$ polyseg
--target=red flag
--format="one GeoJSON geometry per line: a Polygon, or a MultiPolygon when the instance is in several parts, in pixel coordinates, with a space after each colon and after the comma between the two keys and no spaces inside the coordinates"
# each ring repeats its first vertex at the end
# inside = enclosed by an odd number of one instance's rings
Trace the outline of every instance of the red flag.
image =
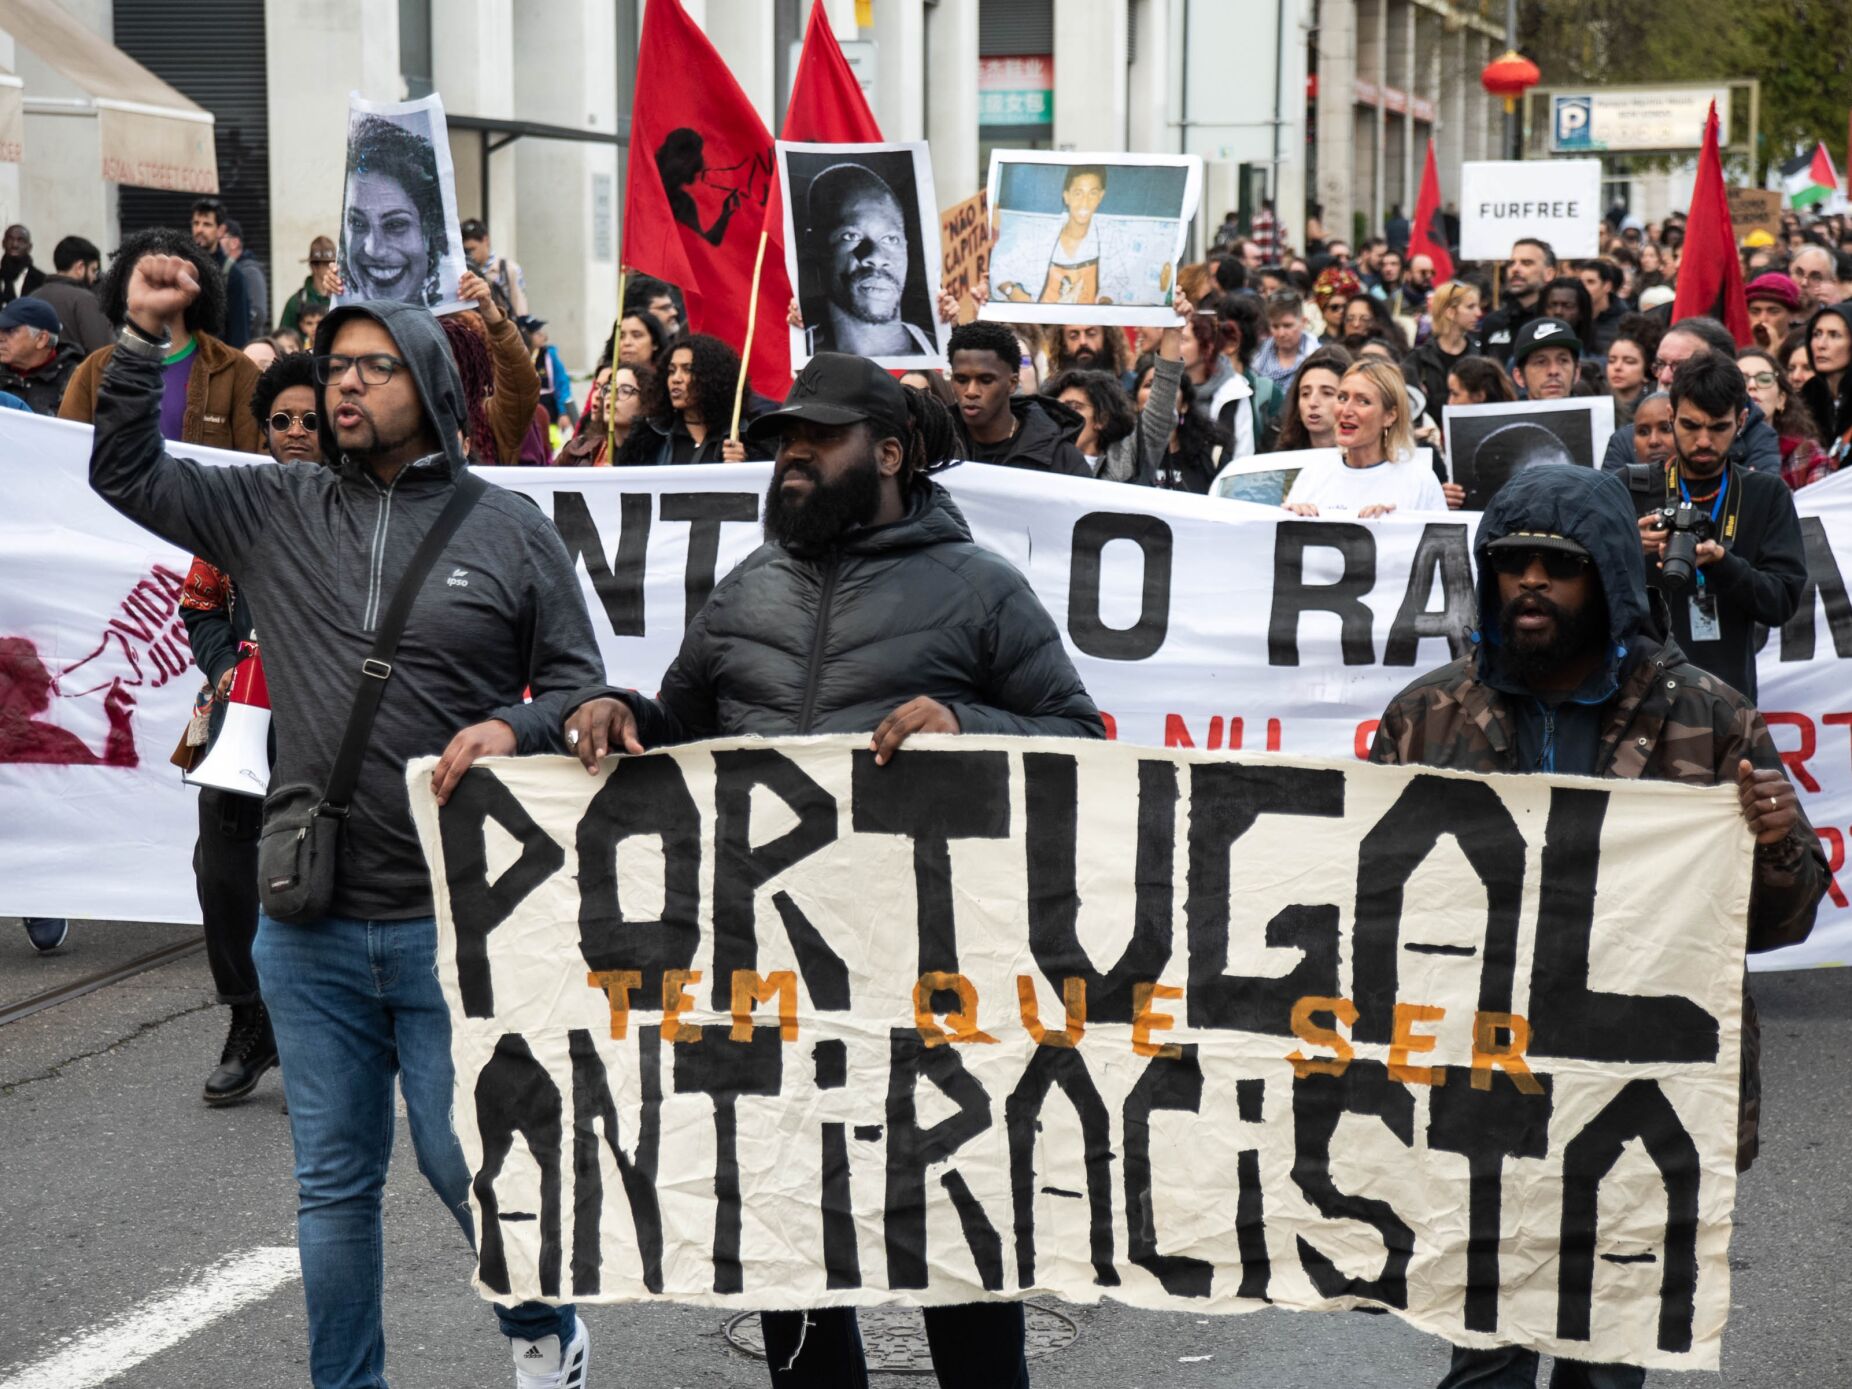
{"type": "Polygon", "coordinates": [[[1689,316],[1710,316],[1719,320],[1741,346],[1753,342],[1747,313],[1742,268],[1734,238],[1719,150],[1719,124],[1714,101],[1707,119],[1692,203],[1686,225],[1673,308],[1673,322],[1689,316]]]}
{"type": "MultiPolygon", "coordinates": [[[[877,122],[833,32],[823,0],[814,0],[804,43],[780,138],[786,141],[830,144],[877,143],[883,140],[877,122]]],[[[781,283],[789,284],[785,255],[784,218],[781,190],[775,178],[762,223],[768,239],[767,260],[778,262],[781,283]]],[[[790,344],[782,309],[775,322],[788,365],[790,344]]]]}
{"type": "MultiPolygon", "coordinates": [[[[640,41],[625,200],[622,261],[628,267],[668,280],[683,290],[691,329],[718,337],[737,348],[746,341],[753,272],[765,205],[777,188],[771,134],[713,46],[675,0],[648,0],[640,41]]],[[[790,293],[782,261],[768,249],[761,276],[756,334],[748,372],[755,390],[782,400],[791,380],[785,316],[790,293]]]]}
{"type": "Polygon", "coordinates": [[[1441,203],[1433,141],[1431,137],[1427,145],[1425,164],[1408,249],[1409,258],[1419,254],[1427,255],[1434,264],[1434,284],[1450,282],[1454,275],[1454,266],[1443,236],[1435,236],[1434,229],[1441,216],[1441,203]]]}

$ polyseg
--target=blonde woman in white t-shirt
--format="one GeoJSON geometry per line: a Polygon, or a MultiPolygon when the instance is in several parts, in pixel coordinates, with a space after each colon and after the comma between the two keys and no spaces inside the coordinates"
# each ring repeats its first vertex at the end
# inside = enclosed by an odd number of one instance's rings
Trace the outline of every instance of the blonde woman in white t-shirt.
{"type": "Polygon", "coordinates": [[[1446,499],[1432,468],[1415,456],[1409,418],[1409,404],[1401,370],[1387,361],[1364,357],[1349,367],[1339,382],[1335,414],[1338,457],[1312,461],[1299,474],[1285,503],[1286,510],[1303,517],[1345,512],[1361,520],[1384,516],[1397,510],[1446,511],[1446,499]]]}

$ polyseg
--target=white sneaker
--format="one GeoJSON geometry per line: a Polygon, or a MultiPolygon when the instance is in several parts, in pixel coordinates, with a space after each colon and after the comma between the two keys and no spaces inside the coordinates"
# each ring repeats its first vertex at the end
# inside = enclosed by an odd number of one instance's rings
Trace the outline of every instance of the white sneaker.
{"type": "Polygon", "coordinates": [[[559,1338],[553,1334],[535,1341],[518,1338],[510,1338],[516,1373],[516,1389],[585,1389],[589,1339],[584,1321],[579,1317],[573,1338],[562,1355],[559,1338]]]}

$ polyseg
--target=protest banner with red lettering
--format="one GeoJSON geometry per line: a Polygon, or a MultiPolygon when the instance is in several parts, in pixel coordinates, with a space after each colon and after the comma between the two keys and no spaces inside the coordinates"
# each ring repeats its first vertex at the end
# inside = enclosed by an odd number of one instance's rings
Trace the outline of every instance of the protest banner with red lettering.
{"type": "MultiPolygon", "coordinates": [[[[1401,687],[1466,650],[1465,629],[1475,620],[1470,543],[1475,514],[1395,515],[1375,521],[1287,519],[1274,507],[967,464],[940,475],[980,541],[1022,569],[1050,612],[1116,739],[1148,746],[1363,758],[1380,712],[1401,687]]],[[[198,921],[190,862],[196,822],[192,795],[167,763],[199,688],[175,605],[189,559],[119,516],[88,489],[89,427],[0,410],[0,453],[30,462],[32,481],[0,516],[0,640],[9,640],[0,769],[0,913],[139,920],[198,921]],[[85,749],[51,765],[31,754],[45,728],[68,731],[85,749]]],[[[768,463],[649,469],[487,469],[485,477],[531,496],[555,523],[576,563],[611,680],[653,690],[714,583],[758,544],[768,463]]],[[[1852,904],[1841,886],[1852,808],[1852,474],[1796,493],[1811,578],[1799,612],[1760,651],[1760,706],[1837,877],[1810,941],[1751,961],[1754,969],[1852,962],[1852,904]]],[[[200,459],[250,466],[249,456],[188,448],[200,459]]]]}

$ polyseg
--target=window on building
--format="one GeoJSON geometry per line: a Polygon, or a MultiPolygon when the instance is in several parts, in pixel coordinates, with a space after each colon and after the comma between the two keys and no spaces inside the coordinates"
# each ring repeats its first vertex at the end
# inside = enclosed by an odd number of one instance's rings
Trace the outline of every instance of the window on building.
{"type": "Polygon", "coordinates": [[[435,89],[433,53],[431,0],[398,0],[401,75],[406,99],[413,100],[432,94],[435,89]]]}
{"type": "Polygon", "coordinates": [[[987,173],[993,148],[1049,149],[1053,147],[1054,29],[1054,0],[981,0],[979,11],[979,169],[987,173]]]}

